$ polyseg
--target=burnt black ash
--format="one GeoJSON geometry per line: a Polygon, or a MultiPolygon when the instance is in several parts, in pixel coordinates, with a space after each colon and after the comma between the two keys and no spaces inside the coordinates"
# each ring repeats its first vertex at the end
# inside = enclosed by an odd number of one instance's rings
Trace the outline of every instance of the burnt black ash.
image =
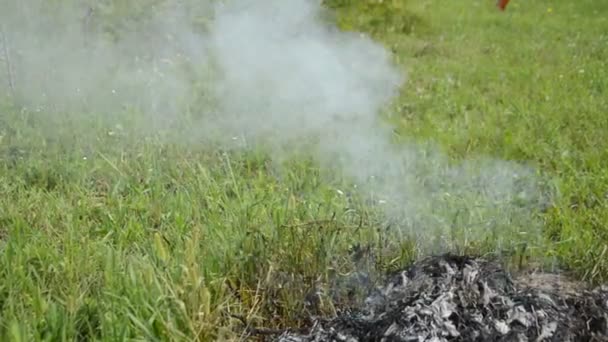
{"type": "Polygon", "coordinates": [[[333,319],[316,319],[314,325],[304,334],[283,333],[274,340],[282,342],[346,341],[350,342],[383,341],[437,342],[460,341],[608,341],[608,288],[602,287],[592,290],[581,287],[566,293],[543,286],[538,286],[512,278],[499,263],[478,258],[448,255],[436,257],[430,257],[391,277],[386,284],[367,297],[362,307],[346,310],[333,319]]]}

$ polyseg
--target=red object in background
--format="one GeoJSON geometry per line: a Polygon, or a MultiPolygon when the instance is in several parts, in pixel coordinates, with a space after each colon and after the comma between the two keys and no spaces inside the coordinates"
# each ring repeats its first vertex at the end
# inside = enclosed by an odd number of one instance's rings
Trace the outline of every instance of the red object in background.
{"type": "Polygon", "coordinates": [[[497,5],[501,11],[503,11],[507,8],[506,7],[510,0],[498,0],[497,5]]]}

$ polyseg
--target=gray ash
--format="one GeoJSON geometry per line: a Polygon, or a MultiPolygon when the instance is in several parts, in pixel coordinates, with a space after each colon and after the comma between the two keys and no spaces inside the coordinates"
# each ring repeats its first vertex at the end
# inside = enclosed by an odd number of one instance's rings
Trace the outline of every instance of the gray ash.
{"type": "Polygon", "coordinates": [[[541,282],[527,281],[514,278],[497,263],[478,258],[445,255],[425,259],[391,277],[387,283],[368,296],[363,306],[346,310],[333,319],[315,319],[312,327],[304,334],[283,333],[274,340],[279,342],[354,341],[427,341],[431,342],[460,341],[608,341],[608,288],[602,287],[593,290],[578,286],[565,291],[559,289],[559,281],[555,281],[554,286],[547,286],[549,277],[540,278],[541,282]]]}

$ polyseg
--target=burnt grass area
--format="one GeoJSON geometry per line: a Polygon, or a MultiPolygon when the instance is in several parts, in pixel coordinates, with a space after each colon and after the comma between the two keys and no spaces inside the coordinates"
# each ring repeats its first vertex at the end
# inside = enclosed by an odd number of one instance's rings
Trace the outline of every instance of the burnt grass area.
{"type": "Polygon", "coordinates": [[[497,262],[466,256],[443,255],[426,258],[391,276],[388,281],[369,295],[361,306],[344,309],[332,318],[312,317],[313,325],[305,330],[289,330],[273,336],[265,336],[270,340],[281,342],[346,341],[427,341],[431,342],[454,341],[608,341],[608,287],[591,288],[561,280],[551,274],[523,277],[512,276],[497,262]]]}

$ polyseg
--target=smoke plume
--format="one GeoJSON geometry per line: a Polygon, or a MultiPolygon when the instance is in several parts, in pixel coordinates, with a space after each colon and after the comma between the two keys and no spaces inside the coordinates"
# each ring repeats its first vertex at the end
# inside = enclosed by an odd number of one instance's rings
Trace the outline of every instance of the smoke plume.
{"type": "Polygon", "coordinates": [[[538,226],[532,215],[542,200],[534,170],[511,162],[482,158],[454,164],[438,149],[417,144],[393,144],[391,128],[379,117],[406,81],[403,68],[393,64],[389,53],[380,44],[361,34],[340,31],[326,20],[320,2],[311,0],[239,0],[191,3],[154,1],[146,12],[112,1],[75,5],[67,1],[57,4],[41,1],[2,0],[8,3],[0,16],[8,42],[17,100],[24,105],[49,111],[119,112],[131,108],[145,114],[142,122],[179,123],[186,115],[196,123],[187,132],[194,140],[225,144],[259,145],[267,146],[276,154],[307,146],[324,168],[336,170],[355,184],[357,189],[338,189],[341,194],[358,191],[373,199],[403,236],[417,236],[431,248],[450,248],[450,238],[466,243],[490,237],[536,235],[538,226]],[[431,235],[439,240],[427,240],[431,235]]]}

